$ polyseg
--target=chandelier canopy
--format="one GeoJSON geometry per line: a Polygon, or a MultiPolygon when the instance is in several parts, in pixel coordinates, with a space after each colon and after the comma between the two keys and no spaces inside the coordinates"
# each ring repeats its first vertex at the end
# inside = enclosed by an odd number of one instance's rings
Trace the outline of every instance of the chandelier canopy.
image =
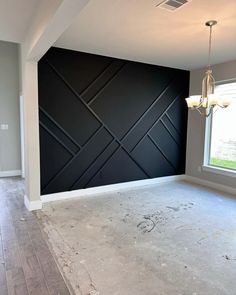
{"type": "Polygon", "coordinates": [[[211,63],[212,40],[212,27],[217,24],[217,21],[213,20],[209,20],[204,24],[210,28],[209,42],[208,63],[207,69],[205,73],[205,75],[202,81],[202,91],[201,95],[194,95],[187,98],[186,99],[187,104],[190,109],[197,110],[200,114],[205,116],[207,117],[212,114],[214,108],[217,106],[221,108],[225,108],[229,106],[230,102],[231,101],[227,98],[222,98],[214,94],[215,84],[215,80],[212,74],[211,63]]]}

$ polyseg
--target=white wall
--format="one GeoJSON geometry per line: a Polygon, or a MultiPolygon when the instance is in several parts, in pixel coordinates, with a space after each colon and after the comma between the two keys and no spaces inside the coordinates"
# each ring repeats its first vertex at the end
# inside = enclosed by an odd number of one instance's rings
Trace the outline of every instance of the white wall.
{"type": "Polygon", "coordinates": [[[21,74],[20,76],[21,84],[20,88],[22,93],[24,114],[24,146],[25,190],[25,206],[30,210],[42,209],[42,204],[40,194],[40,179],[39,134],[38,101],[38,80],[37,63],[40,59],[55,42],[59,37],[71,23],[76,15],[82,10],[89,0],[42,0],[24,40],[21,45],[20,56],[20,62],[21,74]]]}
{"type": "Polygon", "coordinates": [[[20,141],[20,122],[19,99],[19,66],[18,45],[14,43],[0,41],[0,124],[8,124],[8,130],[0,130],[0,176],[5,174],[2,172],[10,171],[21,170],[20,141]]]}
{"type": "MultiPolygon", "coordinates": [[[[201,171],[201,167],[203,163],[204,151],[205,122],[205,118],[200,115],[197,111],[193,111],[189,110],[188,122],[187,145],[186,172],[186,174],[195,177],[205,180],[232,187],[236,189],[236,178],[234,177],[220,175],[212,172],[201,171]]],[[[231,62],[224,63],[213,66],[213,74],[216,81],[221,81],[236,78],[236,60],[231,62]]],[[[204,75],[205,69],[202,69],[191,71],[190,76],[190,95],[199,94],[201,93],[201,85],[202,79],[204,75]]]]}

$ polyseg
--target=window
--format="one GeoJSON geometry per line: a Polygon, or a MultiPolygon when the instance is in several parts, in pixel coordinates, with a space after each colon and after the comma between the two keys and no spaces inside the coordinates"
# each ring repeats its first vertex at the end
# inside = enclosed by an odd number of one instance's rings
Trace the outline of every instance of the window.
{"type": "Polygon", "coordinates": [[[224,109],[220,109],[215,112],[210,119],[210,135],[209,148],[208,165],[223,168],[234,170],[236,171],[236,81],[232,82],[222,84],[222,83],[216,85],[215,92],[217,94],[224,97],[228,96],[231,100],[231,103],[228,108],[224,109]]]}

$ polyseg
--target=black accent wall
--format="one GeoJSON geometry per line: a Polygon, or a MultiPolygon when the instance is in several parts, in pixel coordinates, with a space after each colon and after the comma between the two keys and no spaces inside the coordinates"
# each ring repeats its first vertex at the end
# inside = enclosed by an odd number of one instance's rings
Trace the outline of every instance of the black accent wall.
{"type": "Polygon", "coordinates": [[[187,122],[187,109],[184,98],[188,96],[189,86],[189,72],[175,69],[151,65],[57,48],[51,48],[40,61],[38,67],[39,89],[40,143],[41,179],[41,193],[45,194],[149,178],[181,174],[185,172],[186,126],[187,122]]]}

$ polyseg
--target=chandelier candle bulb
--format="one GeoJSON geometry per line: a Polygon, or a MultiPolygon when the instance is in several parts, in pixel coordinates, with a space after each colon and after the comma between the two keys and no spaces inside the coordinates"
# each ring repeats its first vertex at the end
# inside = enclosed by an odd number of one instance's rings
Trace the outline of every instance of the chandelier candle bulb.
{"type": "Polygon", "coordinates": [[[186,101],[189,108],[193,108],[194,107],[193,102],[193,101],[192,97],[188,97],[187,99],[186,97],[186,101]]]}
{"type": "Polygon", "coordinates": [[[201,105],[202,107],[207,108],[208,101],[207,98],[204,98],[201,105]]]}
{"type": "Polygon", "coordinates": [[[196,107],[200,105],[200,103],[201,97],[198,95],[193,95],[195,96],[190,96],[191,100],[192,98],[192,103],[194,107],[196,107]]]}
{"type": "Polygon", "coordinates": [[[209,105],[212,106],[217,105],[218,104],[218,100],[216,96],[214,95],[209,95],[209,105]]]}
{"type": "Polygon", "coordinates": [[[200,104],[201,98],[202,97],[198,95],[195,95],[191,96],[187,98],[186,99],[187,104],[189,108],[191,108],[198,107],[200,104]]]}
{"type": "Polygon", "coordinates": [[[221,101],[221,103],[224,107],[228,107],[231,101],[229,101],[231,100],[227,98],[223,98],[221,101]]]}
{"type": "Polygon", "coordinates": [[[189,108],[193,108],[193,104],[191,98],[189,97],[190,98],[186,98],[187,105],[189,108]]]}

